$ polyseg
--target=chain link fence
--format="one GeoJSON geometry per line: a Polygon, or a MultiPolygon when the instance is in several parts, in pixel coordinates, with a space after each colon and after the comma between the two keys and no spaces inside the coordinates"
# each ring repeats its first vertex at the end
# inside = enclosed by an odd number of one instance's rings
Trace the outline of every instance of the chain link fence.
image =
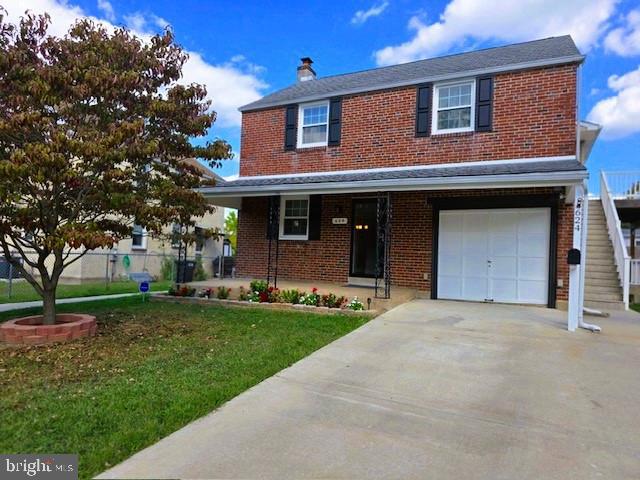
{"type": "MultiPolygon", "coordinates": [[[[58,290],[58,298],[80,296],[135,292],[138,288],[135,280],[144,274],[152,279],[152,290],[164,290],[175,282],[178,274],[177,255],[158,253],[136,252],[122,253],[111,251],[86,253],[65,269],[60,279],[58,290]]],[[[202,255],[190,255],[181,267],[180,274],[184,282],[205,280],[218,276],[221,269],[224,276],[234,276],[233,257],[217,257],[202,255]]],[[[0,303],[27,301],[40,299],[34,289],[6,259],[0,257],[0,303]]],[[[37,270],[27,266],[26,270],[37,276],[37,270]]]]}

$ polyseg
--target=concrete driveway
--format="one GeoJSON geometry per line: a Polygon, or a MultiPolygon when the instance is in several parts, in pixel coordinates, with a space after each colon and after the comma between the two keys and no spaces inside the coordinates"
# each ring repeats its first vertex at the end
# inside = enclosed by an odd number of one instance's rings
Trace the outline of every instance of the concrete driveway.
{"type": "Polygon", "coordinates": [[[103,474],[99,478],[298,478],[577,479],[598,478],[613,479],[640,478],[640,315],[620,312],[608,319],[590,320],[603,326],[603,333],[566,332],[566,314],[543,308],[417,300],[390,311],[253,388],[207,415],[103,474]]]}

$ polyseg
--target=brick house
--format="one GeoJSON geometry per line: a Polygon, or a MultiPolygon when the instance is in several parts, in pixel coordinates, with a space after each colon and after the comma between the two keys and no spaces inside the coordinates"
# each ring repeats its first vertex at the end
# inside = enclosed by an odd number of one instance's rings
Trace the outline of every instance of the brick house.
{"type": "MultiPolygon", "coordinates": [[[[241,108],[242,118],[240,177],[202,191],[217,204],[239,208],[237,272],[240,276],[268,277],[276,270],[280,278],[315,280],[378,286],[388,293],[393,286],[412,287],[434,298],[535,304],[565,308],[570,295],[570,269],[566,252],[580,245],[579,222],[574,222],[574,210],[581,209],[587,172],[584,163],[598,132],[578,121],[578,71],[584,59],[569,36],[564,36],[317,79],[309,58],[302,59],[296,83],[241,108]]],[[[573,281],[579,283],[577,269],[573,281]]]]}

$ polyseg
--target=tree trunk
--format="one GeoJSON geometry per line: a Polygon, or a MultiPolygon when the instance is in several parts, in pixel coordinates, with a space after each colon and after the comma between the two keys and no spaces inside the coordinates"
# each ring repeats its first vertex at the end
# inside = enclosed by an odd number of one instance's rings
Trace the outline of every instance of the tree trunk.
{"type": "Polygon", "coordinates": [[[56,318],[56,306],[55,302],[56,296],[56,292],[55,288],[48,288],[43,291],[42,297],[43,299],[43,325],[54,325],[56,318]]]}

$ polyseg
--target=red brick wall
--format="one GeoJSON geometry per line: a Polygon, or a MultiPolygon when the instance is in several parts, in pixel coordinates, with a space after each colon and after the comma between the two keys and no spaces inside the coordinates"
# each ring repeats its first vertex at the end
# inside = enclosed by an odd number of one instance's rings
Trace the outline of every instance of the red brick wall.
{"type": "MultiPolygon", "coordinates": [[[[392,197],[393,212],[391,258],[392,283],[398,286],[409,287],[427,291],[431,289],[431,281],[423,278],[424,273],[431,275],[433,218],[432,208],[428,203],[428,198],[456,196],[466,196],[540,194],[550,194],[552,189],[541,189],[444,191],[430,192],[395,192],[392,197]]],[[[325,195],[322,200],[321,238],[317,241],[279,241],[278,276],[282,278],[340,282],[346,282],[349,273],[351,218],[351,195],[325,195]],[[349,225],[332,225],[331,218],[336,216],[349,218],[349,225]]],[[[267,197],[244,198],[239,215],[237,270],[239,276],[266,278],[268,243],[266,237],[267,197]]],[[[566,251],[571,248],[573,211],[572,206],[559,201],[557,257],[557,278],[564,280],[564,286],[557,289],[557,299],[566,301],[568,294],[568,268],[565,261],[566,251]]],[[[275,242],[272,250],[275,255],[275,242]]]]}
{"type": "Polygon", "coordinates": [[[244,176],[383,167],[449,163],[473,161],[569,155],[575,154],[576,132],[576,65],[566,65],[554,67],[503,74],[494,77],[493,132],[449,134],[420,138],[414,136],[416,99],[416,90],[413,86],[343,97],[342,137],[340,146],[306,149],[290,152],[284,152],[284,107],[243,113],[242,126],[240,175],[244,176]]]}

